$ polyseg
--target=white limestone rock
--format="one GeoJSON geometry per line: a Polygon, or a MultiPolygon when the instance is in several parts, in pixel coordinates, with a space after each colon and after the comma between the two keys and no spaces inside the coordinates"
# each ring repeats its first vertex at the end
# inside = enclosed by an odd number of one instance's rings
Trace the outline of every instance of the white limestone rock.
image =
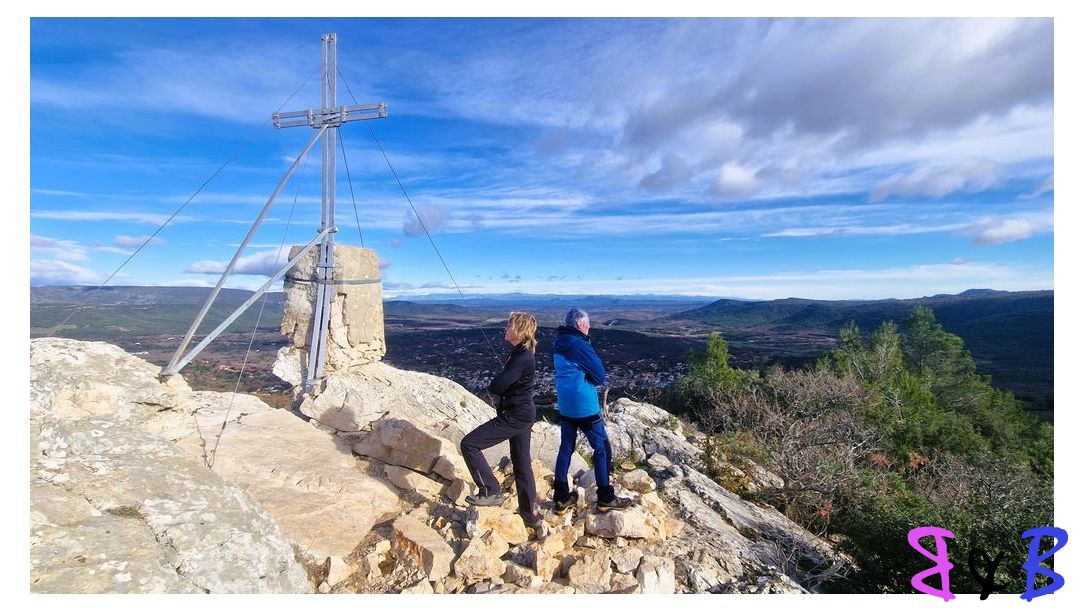
{"type": "MultiPolygon", "coordinates": [[[[344,370],[381,359],[386,351],[384,332],[383,306],[377,253],[371,249],[335,244],[333,254],[335,261],[335,294],[330,303],[329,320],[329,340],[325,367],[327,372],[344,370]],[[355,281],[373,280],[378,282],[360,284],[355,281]]],[[[301,365],[306,362],[311,337],[312,305],[318,289],[317,265],[319,254],[318,247],[308,251],[287,275],[284,280],[284,305],[281,332],[290,338],[292,346],[298,350],[301,365]]],[[[293,246],[290,255],[291,259],[300,252],[301,246],[293,246]]],[[[304,373],[299,370],[295,378],[304,378],[304,373]]]]}
{"type": "Polygon", "coordinates": [[[167,441],[115,420],[100,417],[66,422],[45,421],[32,428],[31,497],[31,591],[42,593],[163,593],[186,592],[238,593],[302,593],[310,591],[305,570],[295,560],[291,546],[271,517],[244,492],[189,458],[167,441]]]}
{"type": "Polygon", "coordinates": [[[674,560],[658,556],[649,555],[642,559],[636,573],[636,578],[642,593],[670,594],[675,593],[676,585],[674,560]]]}
{"type": "Polygon", "coordinates": [[[505,573],[505,562],[501,560],[502,555],[508,552],[508,544],[501,538],[496,536],[491,530],[481,535],[472,538],[455,562],[454,566],[455,574],[469,583],[498,578],[505,573]]]}
{"type": "Polygon", "coordinates": [[[431,581],[443,579],[450,573],[452,563],[456,556],[454,551],[436,531],[413,518],[401,517],[394,521],[392,548],[400,559],[422,570],[431,581]]]}

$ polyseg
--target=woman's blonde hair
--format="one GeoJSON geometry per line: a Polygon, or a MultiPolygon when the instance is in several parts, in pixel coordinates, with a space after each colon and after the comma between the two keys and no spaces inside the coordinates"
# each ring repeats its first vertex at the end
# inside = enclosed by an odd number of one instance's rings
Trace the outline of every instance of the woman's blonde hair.
{"type": "Polygon", "coordinates": [[[508,328],[512,330],[516,339],[516,344],[526,344],[529,349],[534,353],[537,343],[535,336],[537,325],[536,319],[531,315],[525,312],[517,312],[510,312],[508,323],[508,328]]]}

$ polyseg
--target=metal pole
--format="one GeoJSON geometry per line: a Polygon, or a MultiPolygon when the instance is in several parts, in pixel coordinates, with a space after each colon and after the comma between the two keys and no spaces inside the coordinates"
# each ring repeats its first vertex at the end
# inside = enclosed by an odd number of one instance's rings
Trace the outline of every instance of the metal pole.
{"type": "Polygon", "coordinates": [[[270,277],[268,281],[202,340],[191,352],[178,362],[172,373],[178,372],[202,351],[206,346],[226,329],[261,296],[268,291],[270,287],[296,265],[299,260],[303,257],[330,231],[326,230],[319,234],[300,250],[298,254],[276,273],[270,277]]]}
{"type": "MultiPolygon", "coordinates": [[[[321,244],[316,276],[320,283],[314,296],[312,329],[310,339],[310,348],[306,378],[306,385],[309,389],[315,381],[323,377],[324,363],[326,354],[331,302],[336,290],[332,285],[334,278],[334,238],[335,226],[334,207],[336,163],[336,147],[335,130],[325,132],[322,159],[322,227],[331,229],[321,244]]],[[[322,92],[322,111],[328,111],[336,106],[336,60],[337,42],[335,33],[324,34],[324,67],[326,75],[322,92]]]]}
{"type": "Polygon", "coordinates": [[[170,362],[162,371],[160,375],[169,375],[176,372],[175,366],[204,318],[221,289],[226,279],[232,271],[241,255],[254,235],[258,227],[302,159],[309,151],[316,142],[318,138],[326,132],[326,127],[322,127],[297,157],[272,194],[229,263],[189,329],[170,362]]]}
{"type": "MultiPolygon", "coordinates": [[[[336,158],[336,148],[337,130],[333,129],[326,133],[329,148],[328,201],[328,225],[335,227],[335,194],[337,165],[336,158]]],[[[337,66],[337,36],[334,32],[329,35],[329,74],[328,85],[329,103],[328,108],[335,108],[337,104],[337,93],[336,88],[338,71],[337,66]]],[[[329,235],[328,240],[334,243],[334,235],[329,235]]],[[[329,257],[334,258],[334,253],[329,257]]]]}

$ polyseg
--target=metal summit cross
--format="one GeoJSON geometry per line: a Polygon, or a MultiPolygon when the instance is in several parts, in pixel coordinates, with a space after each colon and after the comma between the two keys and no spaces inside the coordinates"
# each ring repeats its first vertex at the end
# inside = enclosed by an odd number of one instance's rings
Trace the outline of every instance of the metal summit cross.
{"type": "Polygon", "coordinates": [[[317,267],[317,289],[313,304],[313,319],[306,382],[307,389],[323,376],[328,332],[330,303],[335,294],[334,263],[335,205],[336,146],[337,130],[342,123],[387,117],[387,105],[382,103],[337,107],[336,89],[337,61],[337,38],[335,33],[323,34],[321,108],[272,114],[275,128],[309,126],[317,131],[296,158],[263,208],[193,322],[168,365],[158,374],[163,380],[177,373],[304,257],[309,250],[319,244],[317,267]],[[318,139],[322,139],[322,197],[321,224],[318,234],[239,307],[187,354],[185,350],[268,211],[303,158],[307,155],[318,139]]]}

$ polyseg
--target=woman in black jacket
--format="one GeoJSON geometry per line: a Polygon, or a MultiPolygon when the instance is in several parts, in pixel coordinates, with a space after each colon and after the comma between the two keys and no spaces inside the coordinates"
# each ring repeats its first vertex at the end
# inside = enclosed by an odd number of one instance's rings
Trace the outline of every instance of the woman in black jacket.
{"type": "Polygon", "coordinates": [[[532,392],[535,375],[536,320],[532,315],[522,312],[512,312],[509,317],[504,339],[514,347],[505,364],[504,369],[489,386],[489,392],[499,397],[496,417],[474,429],[463,438],[460,448],[478,490],[477,494],[466,497],[469,503],[481,506],[499,506],[504,500],[499,484],[481,451],[508,439],[518,498],[519,513],[528,526],[538,528],[542,519],[536,512],[536,490],[530,452],[531,432],[536,413],[532,392]]]}

